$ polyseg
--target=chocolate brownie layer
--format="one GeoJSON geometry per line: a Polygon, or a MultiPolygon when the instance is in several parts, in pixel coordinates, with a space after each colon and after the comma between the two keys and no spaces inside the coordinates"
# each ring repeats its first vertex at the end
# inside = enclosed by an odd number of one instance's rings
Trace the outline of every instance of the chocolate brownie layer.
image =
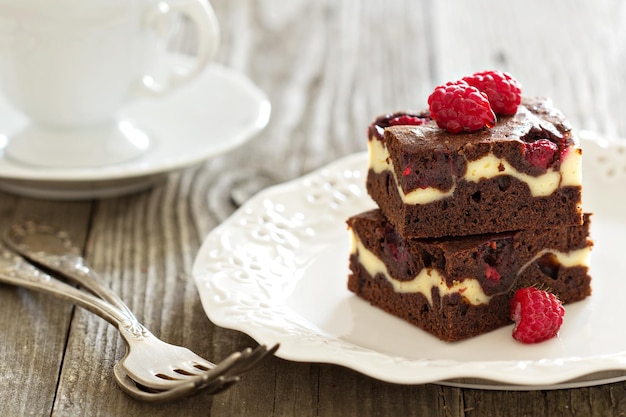
{"type": "Polygon", "coordinates": [[[370,156],[367,184],[368,192],[401,234],[411,237],[437,237],[499,232],[518,229],[580,224],[582,220],[580,167],[582,151],[565,118],[546,99],[524,99],[516,115],[500,118],[496,127],[473,133],[453,135],[437,127],[433,121],[424,121],[419,125],[398,125],[386,127],[381,137],[379,125],[385,126],[386,118],[378,118],[368,131],[370,156]]]}
{"type": "Polygon", "coordinates": [[[369,170],[366,186],[370,195],[389,219],[401,233],[408,236],[422,238],[427,237],[460,236],[505,231],[533,227],[548,227],[581,224],[581,196],[582,190],[581,186],[561,187],[549,196],[539,197],[532,196],[526,184],[515,178],[504,176],[475,182],[459,180],[453,196],[424,204],[406,204],[397,191],[395,179],[390,170],[377,174],[369,170]]]}
{"type": "Polygon", "coordinates": [[[577,302],[591,294],[588,270],[588,255],[592,244],[588,237],[590,216],[586,215],[583,225],[541,229],[532,229],[494,234],[438,239],[403,239],[378,209],[349,218],[348,225],[353,237],[348,284],[350,290],[371,303],[426,330],[443,340],[454,341],[474,336],[500,327],[509,323],[509,301],[516,289],[529,286],[550,289],[565,303],[577,302]]]}

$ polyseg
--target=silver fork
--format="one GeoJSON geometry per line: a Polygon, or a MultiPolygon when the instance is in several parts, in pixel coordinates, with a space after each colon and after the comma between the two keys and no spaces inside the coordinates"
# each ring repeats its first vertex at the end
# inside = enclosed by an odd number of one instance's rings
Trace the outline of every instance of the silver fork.
{"type": "MultiPolygon", "coordinates": [[[[120,309],[95,296],[79,290],[58,280],[25,261],[22,257],[0,246],[0,281],[50,294],[73,302],[105,319],[117,327],[128,347],[126,354],[114,367],[114,375],[119,386],[126,392],[136,398],[155,401],[171,399],[181,395],[187,395],[203,388],[210,392],[218,392],[227,388],[238,381],[238,374],[249,370],[265,357],[274,353],[278,346],[268,349],[263,345],[254,350],[248,349],[233,354],[217,365],[206,360],[185,348],[166,343],[157,338],[141,324],[119,298],[115,297],[124,308],[120,309]]],[[[110,297],[114,292],[107,290],[110,297]]]]}
{"type": "MultiPolygon", "coordinates": [[[[6,233],[4,239],[8,246],[35,264],[55,272],[71,280],[116,307],[125,317],[118,317],[116,325],[129,346],[127,353],[115,367],[118,374],[125,374],[137,383],[154,390],[164,390],[169,389],[180,381],[195,376],[202,378],[202,374],[216,365],[194,354],[185,348],[168,344],[157,338],[144,327],[118,295],[102,283],[95,272],[81,255],[79,250],[66,232],[54,226],[30,220],[14,224],[6,233]],[[150,365],[145,358],[157,353],[157,346],[160,360],[172,365],[163,369],[162,362],[154,360],[150,365]],[[122,373],[120,367],[124,368],[122,373]]],[[[249,361],[240,361],[236,368],[240,372],[250,369],[241,366],[249,361]]],[[[277,345],[268,351],[263,347],[268,355],[276,351],[277,345]]]]}

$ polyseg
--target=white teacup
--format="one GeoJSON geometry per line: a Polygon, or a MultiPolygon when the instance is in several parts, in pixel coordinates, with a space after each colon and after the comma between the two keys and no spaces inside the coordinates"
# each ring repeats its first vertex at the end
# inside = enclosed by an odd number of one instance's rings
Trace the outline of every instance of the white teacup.
{"type": "Polygon", "coordinates": [[[219,31],[216,17],[207,0],[0,0],[0,90],[11,103],[28,117],[32,123],[10,137],[6,152],[7,156],[29,164],[64,167],[106,165],[122,162],[140,155],[149,147],[149,136],[138,127],[117,119],[118,112],[128,101],[143,96],[160,96],[199,75],[215,54],[219,41],[219,31]],[[197,49],[193,65],[188,68],[161,68],[166,45],[171,35],[171,23],[181,16],[194,24],[197,35],[197,49]],[[49,154],[52,148],[61,149],[53,159],[49,154]],[[94,155],[79,154],[95,148],[94,155]],[[110,155],[104,155],[101,149],[111,149],[110,155]],[[60,157],[63,152],[69,154],[67,160],[60,157]],[[166,74],[163,80],[158,74],[166,74]]]}

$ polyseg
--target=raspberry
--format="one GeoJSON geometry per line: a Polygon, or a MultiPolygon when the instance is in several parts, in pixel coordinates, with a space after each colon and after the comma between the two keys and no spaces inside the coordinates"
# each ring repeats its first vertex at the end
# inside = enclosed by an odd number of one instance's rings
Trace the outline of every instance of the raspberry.
{"type": "Polygon", "coordinates": [[[470,76],[463,77],[463,80],[486,94],[493,110],[498,115],[512,115],[516,113],[518,107],[521,102],[521,84],[509,74],[505,72],[497,71],[486,71],[478,72],[470,76]]]}
{"type": "Polygon", "coordinates": [[[541,139],[536,141],[524,143],[524,156],[529,163],[540,168],[546,169],[553,163],[555,155],[558,150],[558,146],[554,143],[547,139],[541,139]]]}
{"type": "Polygon", "coordinates": [[[532,287],[527,287],[516,291],[511,301],[510,314],[511,318],[515,323],[512,334],[513,338],[524,343],[537,343],[551,338],[556,336],[562,323],[565,311],[560,301],[554,294],[532,287]]]}
{"type": "Polygon", "coordinates": [[[485,127],[492,128],[496,122],[496,116],[492,110],[486,95],[463,81],[452,82],[436,87],[428,99],[429,108],[432,119],[436,121],[439,127],[445,129],[451,133],[458,133],[462,131],[471,132],[479,130],[485,127]]]}
{"type": "Polygon", "coordinates": [[[367,131],[368,138],[375,137],[382,141],[385,128],[394,125],[419,125],[424,124],[430,121],[429,115],[425,113],[421,114],[415,114],[403,112],[397,112],[392,114],[388,114],[378,117],[368,128],[368,133],[367,131]]]}
{"type": "Polygon", "coordinates": [[[388,126],[403,125],[421,125],[427,123],[430,119],[424,117],[406,114],[398,116],[391,118],[388,122],[388,126]]]}

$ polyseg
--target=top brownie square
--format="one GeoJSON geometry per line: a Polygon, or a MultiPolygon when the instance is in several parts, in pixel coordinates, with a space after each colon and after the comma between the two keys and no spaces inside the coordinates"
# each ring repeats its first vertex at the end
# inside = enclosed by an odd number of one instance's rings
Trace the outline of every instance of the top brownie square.
{"type": "Polygon", "coordinates": [[[369,160],[367,190],[387,218],[403,236],[414,238],[468,235],[509,231],[521,229],[574,225],[582,224],[581,148],[567,120],[552,104],[550,100],[542,98],[524,98],[515,115],[499,118],[495,127],[471,133],[451,134],[440,128],[423,114],[423,125],[389,125],[390,119],[403,120],[398,114],[378,118],[369,129],[369,160]]]}

